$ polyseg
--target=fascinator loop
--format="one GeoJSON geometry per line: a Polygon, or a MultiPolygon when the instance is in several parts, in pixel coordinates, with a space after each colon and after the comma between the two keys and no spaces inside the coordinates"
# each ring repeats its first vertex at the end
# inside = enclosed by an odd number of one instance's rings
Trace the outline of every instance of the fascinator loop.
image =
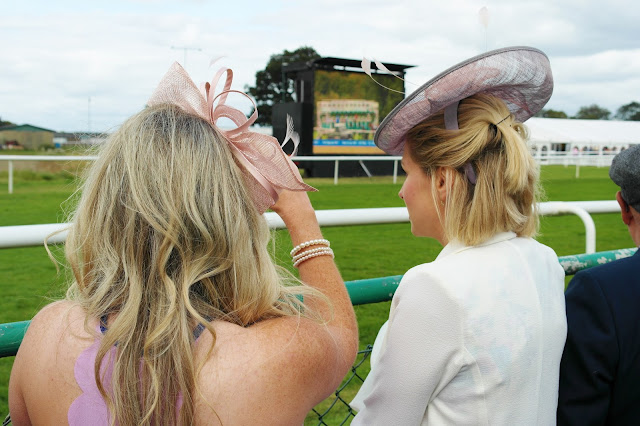
{"type": "Polygon", "coordinates": [[[257,107],[253,99],[244,92],[230,89],[234,72],[228,68],[220,68],[210,82],[203,83],[199,90],[182,66],[175,62],[162,79],[147,103],[150,106],[162,104],[173,104],[187,112],[198,116],[209,123],[219,132],[229,145],[230,149],[244,173],[251,196],[258,210],[263,213],[277,201],[281,190],[304,191],[316,190],[303,182],[298,169],[288,155],[281,148],[290,138],[294,143],[294,154],[299,141],[290,121],[282,146],[275,137],[251,131],[250,126],[258,119],[257,107]],[[243,112],[225,103],[230,93],[237,93],[249,99],[255,108],[248,119],[243,112]],[[220,118],[226,118],[232,121],[236,127],[232,129],[221,129],[217,123],[220,118]],[[226,73],[224,87],[220,93],[214,93],[222,75],[226,73]]]}

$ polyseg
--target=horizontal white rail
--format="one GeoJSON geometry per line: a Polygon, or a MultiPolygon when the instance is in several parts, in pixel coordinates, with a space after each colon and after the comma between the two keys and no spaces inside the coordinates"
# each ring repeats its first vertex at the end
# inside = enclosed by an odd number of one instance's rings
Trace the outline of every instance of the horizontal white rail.
{"type": "MultiPolygon", "coordinates": [[[[374,224],[395,223],[409,222],[409,215],[406,207],[394,207],[392,208],[376,208],[352,209],[316,210],[316,216],[320,225],[324,227],[374,224]]],[[[281,229],[285,228],[284,223],[276,213],[268,212],[264,214],[269,225],[273,229],[281,229]]]]}
{"type": "MultiPolygon", "coordinates": [[[[562,203],[564,203],[579,207],[585,210],[590,214],[609,213],[615,213],[620,212],[620,208],[618,202],[615,200],[600,200],[598,201],[566,201],[562,203]]],[[[541,206],[552,203],[554,202],[548,202],[546,203],[540,203],[541,206]]]]}
{"type": "Polygon", "coordinates": [[[393,183],[397,183],[398,163],[403,158],[400,156],[389,156],[385,155],[371,156],[325,156],[316,155],[312,156],[297,156],[291,157],[293,161],[334,161],[334,185],[338,185],[339,167],[340,161],[358,161],[365,172],[370,178],[371,175],[366,167],[363,163],[363,161],[394,161],[393,174],[393,183]]]}
{"type": "MultiPolygon", "coordinates": [[[[365,161],[394,161],[393,174],[393,183],[397,183],[398,163],[403,158],[400,156],[393,156],[380,155],[376,156],[297,156],[291,157],[293,161],[334,161],[334,184],[338,185],[339,167],[340,161],[358,161],[369,176],[370,174],[362,162],[365,161]]],[[[0,161],[8,161],[8,193],[13,194],[13,161],[92,161],[97,159],[97,156],[65,156],[27,155],[0,155],[0,161]]]]}
{"type": "Polygon", "coordinates": [[[97,156],[68,156],[46,155],[0,155],[0,161],[66,161],[92,161],[97,159],[97,156]]]}
{"type": "Polygon", "coordinates": [[[46,238],[54,232],[63,231],[46,240],[51,244],[64,243],[67,236],[67,232],[62,230],[69,227],[70,224],[64,223],[46,224],[7,226],[0,227],[0,248],[24,247],[35,246],[42,246],[46,238]]]}
{"type": "MultiPolygon", "coordinates": [[[[548,151],[537,151],[534,156],[540,164],[551,165],[551,164],[572,165],[576,165],[576,177],[579,177],[579,170],[580,166],[596,166],[601,167],[610,165],[615,153],[605,152],[598,153],[598,152],[577,153],[548,151]]],[[[397,183],[398,163],[402,157],[382,155],[372,156],[327,156],[316,155],[312,156],[297,156],[291,157],[293,161],[334,161],[334,184],[338,185],[339,167],[340,161],[358,161],[369,177],[371,175],[362,161],[393,161],[393,183],[397,183]]],[[[8,189],[9,193],[13,193],[13,161],[91,161],[96,159],[96,156],[71,156],[23,155],[0,155],[0,161],[8,161],[8,189]]]]}
{"type": "Polygon", "coordinates": [[[563,165],[566,167],[570,165],[575,166],[575,177],[579,179],[580,173],[580,167],[583,166],[609,167],[617,153],[613,151],[599,151],[573,152],[539,151],[535,153],[535,157],[539,164],[544,165],[563,165]]]}
{"type": "MultiPolygon", "coordinates": [[[[321,227],[392,223],[402,223],[410,221],[406,207],[396,207],[394,208],[380,208],[325,210],[315,211],[321,227]]],[[[595,225],[589,213],[613,213],[621,211],[616,201],[584,201],[580,202],[544,202],[539,204],[541,215],[555,215],[576,214],[585,224],[586,253],[594,253],[596,248],[596,234],[595,225]]],[[[47,240],[52,244],[63,243],[66,238],[66,229],[70,224],[40,224],[36,225],[4,226],[0,228],[0,248],[6,248],[36,246],[41,246],[47,236],[57,231],[62,231],[47,240]]],[[[276,213],[268,212],[264,215],[271,229],[281,229],[285,227],[284,223],[276,213]]]]}
{"type": "Polygon", "coordinates": [[[13,194],[13,162],[16,161],[93,161],[97,159],[97,156],[62,156],[40,155],[0,155],[0,161],[8,161],[8,193],[13,194]]]}

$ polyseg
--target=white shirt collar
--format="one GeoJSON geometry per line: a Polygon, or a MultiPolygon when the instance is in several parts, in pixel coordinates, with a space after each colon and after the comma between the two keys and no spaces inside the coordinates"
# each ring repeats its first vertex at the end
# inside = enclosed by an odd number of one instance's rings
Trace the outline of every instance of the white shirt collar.
{"type": "Polygon", "coordinates": [[[437,259],[475,247],[481,247],[490,245],[516,238],[516,234],[511,231],[506,232],[501,232],[496,234],[487,240],[482,243],[475,246],[467,246],[460,242],[456,240],[449,242],[441,251],[438,255],[436,259],[437,259]]]}

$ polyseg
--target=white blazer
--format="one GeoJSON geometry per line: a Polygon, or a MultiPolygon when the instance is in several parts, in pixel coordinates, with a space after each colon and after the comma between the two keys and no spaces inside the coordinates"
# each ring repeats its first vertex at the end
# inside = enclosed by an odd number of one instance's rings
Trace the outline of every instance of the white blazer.
{"type": "Polygon", "coordinates": [[[555,425],[558,393],[559,366],[566,336],[566,323],[564,299],[564,272],[554,251],[530,238],[520,238],[509,232],[499,234],[479,246],[470,247],[455,243],[448,244],[433,262],[416,266],[405,274],[392,300],[389,319],[376,340],[372,357],[372,369],[351,405],[358,413],[351,425],[555,425]]]}

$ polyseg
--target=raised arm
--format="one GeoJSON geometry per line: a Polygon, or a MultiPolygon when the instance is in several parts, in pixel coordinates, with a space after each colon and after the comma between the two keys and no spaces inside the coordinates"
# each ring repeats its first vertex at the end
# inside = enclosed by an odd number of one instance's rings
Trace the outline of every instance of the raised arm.
{"type": "MultiPolygon", "coordinates": [[[[278,406],[281,413],[292,412],[306,414],[311,408],[333,393],[351,367],[357,353],[358,334],[354,311],[342,279],[332,257],[326,254],[307,259],[298,265],[300,278],[305,284],[318,290],[320,296],[304,295],[305,306],[325,321],[319,321],[305,317],[282,317],[260,322],[251,327],[255,332],[254,339],[260,339],[261,358],[269,360],[263,364],[260,383],[264,390],[262,394],[267,406],[278,406]]],[[[289,231],[294,246],[312,240],[323,239],[313,208],[305,192],[286,192],[281,194],[278,203],[271,208],[281,216],[289,231]]],[[[276,424],[283,419],[271,419],[276,424]]],[[[302,251],[315,248],[310,245],[302,251]]]]}
{"type": "MultiPolygon", "coordinates": [[[[354,360],[357,351],[358,339],[358,330],[353,308],[342,278],[332,257],[327,255],[323,255],[307,259],[298,265],[300,279],[308,285],[318,290],[328,298],[330,304],[315,297],[308,297],[304,300],[306,305],[327,320],[327,329],[342,353],[343,368],[348,369],[354,360]]],[[[305,242],[323,238],[315,213],[306,192],[300,192],[284,191],[280,196],[278,203],[271,208],[283,219],[288,229],[294,247],[305,242]]]]}

